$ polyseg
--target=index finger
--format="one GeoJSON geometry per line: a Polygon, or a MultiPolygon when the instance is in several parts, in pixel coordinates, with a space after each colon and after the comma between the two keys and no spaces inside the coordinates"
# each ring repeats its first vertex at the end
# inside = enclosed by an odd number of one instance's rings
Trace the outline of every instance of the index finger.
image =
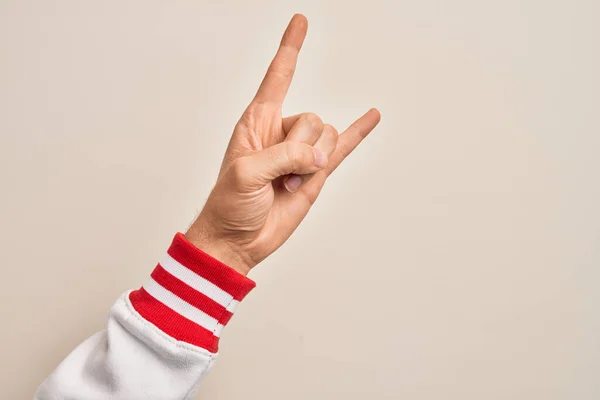
{"type": "Polygon", "coordinates": [[[255,97],[255,102],[282,104],[292,80],[295,71],[298,55],[306,35],[308,24],[307,18],[300,14],[295,14],[291,20],[283,36],[278,50],[268,69],[255,97]]]}

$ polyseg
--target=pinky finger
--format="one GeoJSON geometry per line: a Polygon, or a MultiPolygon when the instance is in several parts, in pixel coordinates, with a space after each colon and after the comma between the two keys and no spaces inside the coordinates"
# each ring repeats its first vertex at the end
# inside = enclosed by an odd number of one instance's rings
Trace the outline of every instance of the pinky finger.
{"type": "Polygon", "coordinates": [[[381,116],[378,110],[373,108],[371,109],[347,128],[343,133],[339,135],[338,142],[335,150],[329,158],[328,164],[326,168],[327,174],[331,174],[341,163],[371,132],[379,123],[381,116]]]}
{"type": "Polygon", "coordinates": [[[315,173],[300,189],[304,194],[304,198],[308,200],[309,207],[315,202],[328,177],[340,164],[377,125],[380,120],[380,113],[377,109],[372,109],[357,120],[337,138],[337,145],[329,157],[327,166],[322,170],[315,173]]]}

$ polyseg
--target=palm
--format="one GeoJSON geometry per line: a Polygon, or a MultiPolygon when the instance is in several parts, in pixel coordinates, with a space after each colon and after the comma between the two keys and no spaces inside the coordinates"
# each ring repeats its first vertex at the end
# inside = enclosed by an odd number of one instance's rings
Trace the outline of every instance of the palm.
{"type": "MultiPolygon", "coordinates": [[[[314,200],[310,201],[303,189],[295,193],[290,193],[282,186],[281,179],[277,179],[253,193],[254,198],[247,210],[243,213],[244,225],[248,226],[250,221],[254,222],[255,237],[253,241],[260,247],[268,247],[270,253],[280,246],[291,234],[308,212],[314,200]]],[[[235,129],[223,163],[222,172],[226,169],[229,163],[241,156],[270,147],[285,140],[288,132],[284,130],[282,117],[280,109],[266,104],[260,105],[252,104],[244,114],[235,129]]]]}

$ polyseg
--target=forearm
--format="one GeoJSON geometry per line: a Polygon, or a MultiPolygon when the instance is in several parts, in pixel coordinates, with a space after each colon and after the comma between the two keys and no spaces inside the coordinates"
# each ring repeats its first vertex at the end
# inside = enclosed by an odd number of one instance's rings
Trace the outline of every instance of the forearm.
{"type": "Polygon", "coordinates": [[[184,238],[183,234],[177,234],[164,259],[155,268],[147,282],[140,289],[123,294],[112,307],[106,329],[89,338],[75,349],[59,366],[40,387],[35,396],[36,400],[78,399],[127,400],[149,399],[164,400],[178,400],[191,398],[197,389],[200,378],[208,371],[217,355],[219,339],[222,330],[231,317],[236,306],[254,286],[253,282],[214,258],[199,250],[184,238]]]}

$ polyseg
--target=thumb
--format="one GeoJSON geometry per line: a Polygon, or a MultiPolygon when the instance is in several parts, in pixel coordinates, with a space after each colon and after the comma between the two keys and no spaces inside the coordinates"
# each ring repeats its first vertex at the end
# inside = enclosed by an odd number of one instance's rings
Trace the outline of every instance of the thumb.
{"type": "Polygon", "coordinates": [[[247,185],[260,188],[269,183],[276,178],[293,173],[298,175],[311,174],[317,172],[326,166],[327,162],[327,155],[320,150],[307,144],[298,142],[287,141],[272,146],[249,156],[244,157],[244,166],[246,170],[244,174],[248,180],[247,185]]]}

